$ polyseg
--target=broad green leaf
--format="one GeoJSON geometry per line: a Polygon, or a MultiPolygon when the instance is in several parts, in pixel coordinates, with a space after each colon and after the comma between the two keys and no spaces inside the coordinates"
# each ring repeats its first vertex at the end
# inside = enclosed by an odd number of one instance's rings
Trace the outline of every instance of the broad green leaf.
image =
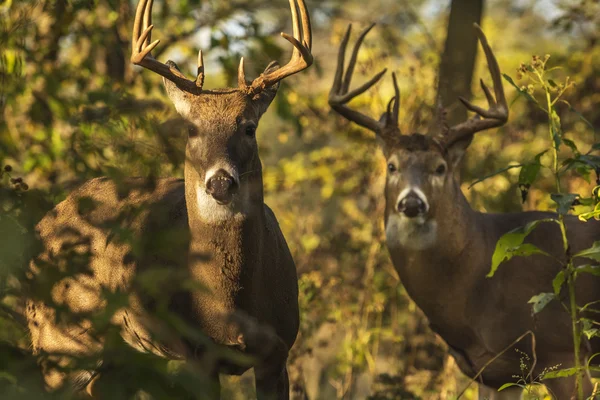
{"type": "MultiPolygon", "coordinates": [[[[584,222],[589,220],[593,218],[598,219],[600,218],[600,203],[596,204],[593,211],[588,212],[579,214],[578,216],[579,220],[584,221],[584,222]]],[[[588,205],[586,200],[586,202],[581,201],[582,199],[579,200],[582,205],[588,205]]],[[[594,197],[589,199],[591,202],[595,201],[594,197]]]]}
{"type": "Polygon", "coordinates": [[[591,247],[575,254],[575,257],[583,257],[591,259],[600,262],[600,241],[596,241],[591,247]]]}
{"type": "Polygon", "coordinates": [[[539,104],[537,100],[526,91],[522,90],[519,86],[515,84],[511,77],[506,74],[502,74],[505,80],[511,84],[517,91],[518,93],[526,98],[530,101],[534,103],[539,106],[539,104]]]}
{"type": "Polygon", "coordinates": [[[554,294],[558,296],[562,287],[565,281],[565,272],[566,271],[562,270],[554,277],[552,285],[553,285],[554,294]]]}
{"type": "Polygon", "coordinates": [[[587,338],[588,340],[592,339],[594,337],[598,337],[600,332],[600,329],[596,328],[593,328],[589,329],[585,329],[584,328],[583,333],[587,338]]]}
{"type": "Polygon", "coordinates": [[[577,154],[579,152],[577,147],[574,141],[571,140],[566,138],[563,138],[562,140],[573,152],[577,154]]]}
{"type": "Polygon", "coordinates": [[[552,193],[551,198],[557,205],[557,212],[562,215],[568,214],[570,210],[573,205],[573,202],[577,199],[578,195],[570,193],[566,194],[560,194],[552,193]]]}
{"type": "Polygon", "coordinates": [[[533,304],[533,313],[536,314],[543,310],[552,300],[556,297],[554,293],[541,293],[534,296],[528,301],[529,304],[533,304]]]}
{"type": "Polygon", "coordinates": [[[577,274],[581,273],[585,273],[597,276],[600,276],[600,265],[591,265],[587,264],[585,265],[577,266],[575,271],[577,274]]]}
{"type": "Polygon", "coordinates": [[[581,318],[582,325],[582,330],[583,334],[587,337],[588,340],[594,337],[599,336],[600,330],[596,324],[592,320],[585,318],[581,318]]]}
{"type": "Polygon", "coordinates": [[[599,219],[600,217],[600,210],[595,210],[590,212],[579,214],[578,217],[580,221],[586,222],[591,219],[593,218],[595,219],[599,219]]]}
{"type": "Polygon", "coordinates": [[[557,222],[553,219],[543,219],[539,220],[533,221],[523,227],[516,228],[503,235],[496,244],[496,247],[492,257],[492,263],[490,271],[487,275],[487,277],[493,277],[500,264],[516,256],[527,256],[535,254],[549,255],[547,253],[538,248],[534,245],[529,243],[523,243],[526,237],[542,222],[557,222]]]}
{"type": "Polygon", "coordinates": [[[540,170],[541,166],[540,164],[525,164],[521,169],[519,177],[519,184],[528,185],[532,185],[535,180],[540,170]]]}
{"type": "Polygon", "coordinates": [[[507,384],[503,384],[498,390],[498,392],[499,392],[510,387],[519,386],[519,387],[523,387],[525,386],[515,383],[505,383],[507,384]]]}
{"type": "Polygon", "coordinates": [[[535,156],[533,161],[522,166],[519,177],[519,187],[522,193],[522,201],[525,202],[529,189],[536,179],[542,166],[541,162],[541,158],[547,151],[543,151],[535,156]]]}
{"type": "Polygon", "coordinates": [[[568,369],[564,369],[553,371],[548,372],[543,375],[542,380],[545,379],[551,379],[569,377],[574,375],[578,372],[577,368],[566,368],[568,369]]]}

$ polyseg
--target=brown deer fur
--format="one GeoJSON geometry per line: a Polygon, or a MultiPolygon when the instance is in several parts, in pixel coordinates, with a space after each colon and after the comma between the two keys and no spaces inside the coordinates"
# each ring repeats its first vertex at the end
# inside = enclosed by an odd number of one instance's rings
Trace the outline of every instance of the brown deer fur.
{"type": "MultiPolygon", "coordinates": [[[[504,97],[500,69],[481,29],[476,25],[476,30],[485,53],[494,84],[494,94],[481,82],[489,104],[487,111],[461,99],[468,109],[479,115],[452,128],[440,128],[429,135],[418,134],[402,135],[398,126],[400,94],[394,74],[395,96],[390,103],[387,112],[377,121],[348,107],[346,103],[376,83],[384,71],[361,87],[349,92],[349,84],[359,47],[369,28],[359,37],[344,79],[344,55],[350,32],[344,37],[340,50],[338,69],[329,100],[332,108],[348,119],[375,132],[386,159],[388,168],[385,187],[386,209],[385,213],[386,241],[392,261],[407,292],[428,318],[432,329],[445,340],[460,369],[481,384],[480,398],[519,399],[521,390],[517,387],[505,392],[495,393],[498,387],[515,381],[515,375],[520,376],[520,355],[514,348],[529,354],[531,367],[535,354],[537,361],[533,370],[524,370],[535,379],[547,368],[568,368],[575,364],[570,316],[561,303],[568,303],[566,288],[562,289],[559,300],[553,300],[540,313],[533,315],[528,301],[537,294],[553,292],[552,282],[562,267],[558,260],[566,260],[559,226],[552,222],[542,222],[526,240],[553,256],[515,257],[501,265],[493,278],[487,278],[496,244],[502,235],[535,220],[558,217],[555,213],[529,212],[497,214],[476,212],[470,206],[460,188],[458,165],[476,132],[503,125],[508,119],[508,106],[504,97]],[[535,336],[535,350],[531,336],[527,336],[513,347],[511,343],[530,330],[535,336]]],[[[571,255],[588,248],[600,238],[600,222],[592,221],[585,223],[567,215],[566,222],[571,255]]],[[[581,306],[600,299],[600,278],[583,274],[576,282],[577,302],[581,306]]],[[[574,379],[549,379],[544,382],[558,400],[567,399],[574,395],[574,379]]],[[[582,361],[600,351],[600,340],[582,341],[582,361]]],[[[585,378],[585,393],[591,394],[590,380],[585,378]]],[[[590,263],[585,259],[574,259],[575,265],[590,263]]],[[[588,318],[597,318],[594,314],[588,313],[588,318]]]]}
{"type": "MultiPolygon", "coordinates": [[[[152,1],[141,0],[137,8],[132,45],[132,61],[162,75],[167,93],[181,117],[189,124],[184,179],[163,179],[153,182],[143,179],[133,179],[117,182],[104,178],[93,179],[72,193],[39,223],[37,227],[46,251],[32,263],[32,288],[50,290],[50,296],[29,299],[26,311],[34,350],[41,355],[51,353],[49,360],[65,366],[73,356],[100,355],[104,338],[91,330],[90,314],[101,312],[107,303],[102,292],[127,293],[130,301],[113,315],[112,322],[120,326],[123,339],[136,349],[166,357],[199,361],[218,389],[217,373],[240,374],[254,365],[258,397],[286,399],[290,396],[286,360],[299,328],[298,289],[295,265],[275,216],[263,200],[262,170],[255,133],[260,119],[276,95],[279,81],[312,65],[309,15],[303,0],[290,0],[294,25],[294,37],[282,34],[294,47],[291,61],[281,69],[274,62],[251,84],[247,84],[241,62],[238,88],[203,90],[204,68],[200,51],[197,81],[186,80],[173,62],[161,64],[149,54],[158,42],[150,42],[152,1]],[[205,345],[178,334],[159,318],[162,305],[192,328],[198,328],[216,344],[253,356],[255,364],[240,363],[227,359],[205,357],[205,345]],[[142,283],[151,274],[163,280],[154,292],[142,283]],[[66,320],[57,310],[63,307],[82,318],[66,320]],[[132,241],[119,238],[119,229],[129,231],[132,241]],[[80,264],[85,255],[89,253],[89,266],[80,264]],[[181,282],[187,283],[187,289],[181,289],[181,282]]],[[[88,385],[88,392],[94,393],[96,377],[89,371],[70,377],[50,362],[43,362],[46,381],[50,388],[59,388],[69,377],[88,385]]]]}

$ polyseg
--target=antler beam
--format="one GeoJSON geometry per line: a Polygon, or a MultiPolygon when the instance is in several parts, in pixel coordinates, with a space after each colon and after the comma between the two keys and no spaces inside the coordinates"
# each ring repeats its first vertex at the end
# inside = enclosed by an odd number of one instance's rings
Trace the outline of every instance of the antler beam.
{"type": "Polygon", "coordinates": [[[476,116],[468,120],[450,128],[444,142],[447,147],[472,135],[477,132],[503,125],[508,119],[509,112],[502,84],[502,78],[499,66],[485,35],[478,24],[474,24],[475,30],[484,51],[492,79],[494,90],[494,95],[491,94],[490,90],[481,79],[480,83],[487,99],[489,107],[487,110],[474,105],[461,97],[459,99],[467,109],[477,114],[476,116]]]}
{"type": "Polygon", "coordinates": [[[313,62],[313,57],[311,53],[312,45],[312,33],[309,13],[304,0],[289,0],[292,15],[293,29],[293,37],[283,32],[280,35],[293,45],[293,49],[291,60],[284,66],[272,72],[260,74],[249,86],[246,80],[244,68],[244,59],[242,58],[239,65],[238,74],[238,85],[240,90],[249,94],[256,94],[280,81],[309,67],[313,62]]]}
{"type": "MultiPolygon", "coordinates": [[[[329,103],[332,108],[347,119],[378,134],[380,134],[384,126],[376,120],[366,115],[351,109],[346,104],[359,95],[363,93],[377,83],[383,76],[388,69],[384,69],[368,81],[359,87],[351,91],[349,89],[357,59],[357,56],[364,39],[369,32],[376,24],[372,24],[363,31],[359,36],[354,46],[352,54],[346,71],[344,75],[345,54],[348,42],[350,37],[352,25],[349,25],[340,45],[337,68],[333,84],[329,94],[329,103]]],[[[399,99],[394,109],[399,105],[399,99]]],[[[398,87],[394,79],[396,90],[398,87]]]]}
{"type": "Polygon", "coordinates": [[[202,51],[199,52],[198,61],[198,74],[196,80],[191,80],[173,66],[167,65],[160,62],[153,58],[151,52],[160,42],[160,40],[151,41],[151,33],[154,27],[152,24],[152,8],[154,0],[140,0],[137,6],[133,30],[131,63],[139,65],[156,73],[173,82],[182,89],[191,93],[199,93],[202,89],[204,78],[204,69],[202,51]]]}

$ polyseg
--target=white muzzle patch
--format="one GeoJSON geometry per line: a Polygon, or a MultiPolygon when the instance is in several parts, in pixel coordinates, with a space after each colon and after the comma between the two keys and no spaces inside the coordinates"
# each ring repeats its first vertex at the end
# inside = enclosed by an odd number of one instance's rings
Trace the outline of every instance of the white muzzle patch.
{"type": "Polygon", "coordinates": [[[388,216],[386,227],[386,239],[388,247],[392,248],[397,247],[402,247],[413,250],[425,250],[431,248],[436,244],[437,236],[437,221],[427,219],[427,213],[429,210],[429,204],[425,195],[418,187],[407,187],[399,193],[395,206],[395,211],[388,216]],[[397,212],[399,203],[411,192],[415,193],[425,205],[425,213],[412,218],[408,217],[401,212],[397,212]]]}
{"type": "Polygon", "coordinates": [[[236,184],[240,185],[239,176],[235,168],[225,164],[211,168],[205,175],[205,186],[197,185],[196,190],[196,198],[198,207],[199,217],[205,222],[211,224],[220,223],[232,218],[244,217],[244,207],[247,202],[244,195],[246,191],[241,188],[239,192],[233,195],[233,200],[228,204],[219,204],[211,195],[206,192],[206,185],[211,178],[220,170],[226,171],[234,180],[236,184]]]}

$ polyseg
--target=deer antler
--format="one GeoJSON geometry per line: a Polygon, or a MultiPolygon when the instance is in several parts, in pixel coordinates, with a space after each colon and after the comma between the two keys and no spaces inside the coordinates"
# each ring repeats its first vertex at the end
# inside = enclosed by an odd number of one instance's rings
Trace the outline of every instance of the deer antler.
{"type": "Polygon", "coordinates": [[[476,113],[475,117],[450,128],[447,136],[444,141],[446,147],[451,145],[480,131],[500,126],[504,124],[508,119],[509,112],[503,88],[501,74],[499,66],[485,35],[478,24],[474,24],[476,32],[485,54],[493,83],[495,98],[482,80],[479,81],[488,101],[489,109],[486,110],[474,105],[461,97],[459,99],[467,109],[476,113]]]}
{"type": "Polygon", "coordinates": [[[175,83],[180,88],[191,93],[196,94],[201,91],[204,81],[204,67],[202,51],[200,50],[198,56],[198,72],[196,80],[190,80],[173,65],[163,64],[152,57],[151,52],[160,42],[160,40],[151,41],[151,33],[154,26],[152,24],[152,8],[154,0],[140,0],[137,7],[133,30],[131,62],[148,69],[175,83]]]}
{"type": "MultiPolygon", "coordinates": [[[[351,109],[346,104],[359,95],[363,93],[377,83],[382,77],[388,69],[384,69],[368,81],[359,87],[351,91],[349,89],[357,59],[358,53],[364,39],[369,32],[376,24],[373,24],[366,28],[359,36],[354,46],[351,57],[346,71],[344,75],[345,54],[351,31],[352,25],[350,24],[341,42],[338,57],[338,61],[336,73],[332,87],[329,94],[329,103],[332,108],[347,119],[380,135],[386,124],[378,121],[366,115],[351,109]]],[[[388,113],[397,123],[399,106],[399,91],[395,76],[393,74],[396,95],[388,105],[388,113]],[[394,102],[393,114],[390,115],[392,102],[394,102]]]]}
{"type": "Polygon", "coordinates": [[[286,65],[272,72],[262,74],[258,77],[249,85],[247,83],[244,70],[244,59],[242,58],[239,65],[238,74],[238,84],[240,90],[251,95],[256,94],[268,87],[273,85],[287,77],[297,73],[309,67],[313,62],[313,57],[311,53],[312,45],[312,36],[310,18],[309,13],[304,0],[289,0],[292,15],[293,25],[293,37],[287,34],[282,32],[281,36],[291,43],[294,47],[291,59],[286,65]],[[298,17],[298,10],[300,11],[300,18],[298,17]]]}

